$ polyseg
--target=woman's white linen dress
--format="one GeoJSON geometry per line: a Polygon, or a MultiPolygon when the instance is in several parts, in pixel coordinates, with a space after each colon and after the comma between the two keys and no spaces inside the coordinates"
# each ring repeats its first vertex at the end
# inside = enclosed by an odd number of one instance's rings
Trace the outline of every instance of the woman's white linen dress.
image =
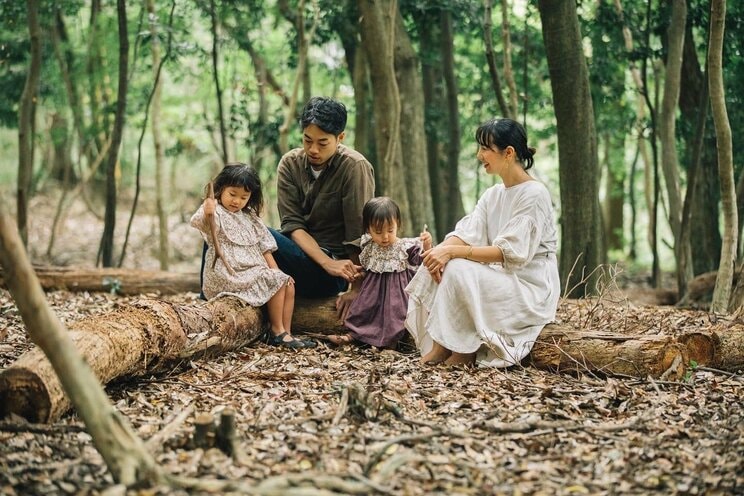
{"type": "Polygon", "coordinates": [[[229,273],[222,260],[218,260],[213,269],[212,266],[216,255],[209,225],[202,205],[192,217],[190,223],[201,232],[202,236],[209,246],[206,255],[203,286],[204,295],[209,299],[229,295],[237,296],[252,306],[261,307],[289,281],[290,277],[278,269],[270,268],[263,253],[276,251],[277,247],[275,240],[261,219],[253,212],[232,212],[217,203],[215,214],[217,225],[217,234],[224,257],[234,271],[234,275],[229,273]]]}
{"type": "Polygon", "coordinates": [[[472,246],[498,246],[504,253],[504,262],[486,264],[459,258],[447,262],[440,284],[435,283],[425,266],[421,266],[405,290],[409,293],[406,327],[413,337],[422,355],[430,351],[435,341],[454,352],[463,353],[477,352],[476,360],[479,365],[505,367],[516,364],[529,353],[542,328],[554,319],[560,294],[560,285],[556,257],[557,240],[550,194],[542,183],[532,180],[507,188],[499,184],[488,189],[479,200],[472,214],[465,216],[446,237],[456,236],[472,246]]]}

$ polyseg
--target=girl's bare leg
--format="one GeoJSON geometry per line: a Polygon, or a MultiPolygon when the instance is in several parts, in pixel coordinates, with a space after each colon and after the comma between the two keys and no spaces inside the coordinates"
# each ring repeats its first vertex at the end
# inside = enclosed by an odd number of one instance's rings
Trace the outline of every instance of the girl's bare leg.
{"type": "Polygon", "coordinates": [[[287,332],[291,334],[291,325],[295,301],[295,289],[294,282],[291,282],[284,287],[282,319],[284,328],[287,332]]]}
{"type": "Polygon", "coordinates": [[[423,356],[420,360],[422,364],[436,364],[441,363],[449,358],[453,354],[452,351],[444,347],[440,343],[434,342],[432,350],[423,356]]]}
{"type": "Polygon", "coordinates": [[[285,295],[286,286],[284,286],[272,296],[267,303],[267,310],[272,333],[277,336],[285,332],[284,319],[283,320],[285,295]]]}
{"type": "Polygon", "coordinates": [[[471,365],[475,363],[476,353],[468,353],[466,354],[453,352],[444,362],[445,364],[450,365],[471,365]]]}

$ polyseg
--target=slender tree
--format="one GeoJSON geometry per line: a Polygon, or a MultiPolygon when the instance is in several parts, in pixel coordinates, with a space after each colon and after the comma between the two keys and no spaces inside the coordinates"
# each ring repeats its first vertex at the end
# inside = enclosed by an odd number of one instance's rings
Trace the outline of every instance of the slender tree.
{"type": "Polygon", "coordinates": [[[484,0],[484,16],[483,29],[485,45],[485,53],[488,66],[494,95],[496,98],[502,115],[506,117],[513,118],[512,112],[503,95],[502,86],[497,66],[495,53],[493,45],[493,37],[492,28],[493,24],[492,13],[493,0],[484,0]]]}
{"type": "Polygon", "coordinates": [[[149,19],[150,43],[153,69],[153,76],[156,82],[153,89],[151,129],[155,156],[155,184],[156,208],[158,219],[159,244],[158,257],[161,270],[167,271],[169,266],[169,259],[168,218],[165,206],[165,158],[160,126],[161,114],[161,97],[163,82],[161,64],[160,45],[158,21],[154,0],[145,0],[149,19]]]}
{"type": "Polygon", "coordinates": [[[212,44],[211,56],[212,64],[212,75],[215,88],[217,104],[220,146],[219,154],[224,165],[229,161],[229,157],[227,141],[227,129],[223,98],[223,91],[219,71],[220,49],[219,36],[220,32],[218,15],[216,9],[215,0],[210,0],[209,5],[209,11],[211,22],[212,44]]]}
{"type": "Polygon", "coordinates": [[[116,111],[112,133],[112,143],[106,158],[106,201],[104,227],[100,250],[103,267],[113,267],[114,234],[116,221],[117,191],[116,171],[125,120],[127,97],[128,54],[129,48],[126,7],[126,0],[117,0],[118,35],[119,41],[119,56],[118,85],[116,111]]]}
{"type": "Polygon", "coordinates": [[[19,107],[18,124],[19,147],[17,189],[17,222],[21,238],[26,244],[28,233],[28,204],[31,187],[34,157],[34,118],[41,68],[41,28],[39,22],[39,0],[27,0],[27,16],[30,44],[30,56],[29,67],[19,107]]]}
{"type": "Polygon", "coordinates": [[[444,9],[440,14],[440,21],[441,45],[445,91],[444,96],[447,110],[445,123],[447,132],[446,147],[445,197],[447,202],[445,229],[442,233],[451,230],[464,213],[459,181],[460,143],[461,139],[458,96],[459,92],[456,76],[454,49],[454,34],[451,10],[444,9]]]}
{"type": "Polygon", "coordinates": [[[689,243],[684,243],[681,234],[681,226],[683,207],[679,174],[679,162],[677,153],[676,120],[680,90],[685,29],[687,14],[686,0],[673,0],[671,20],[668,32],[666,68],[662,101],[659,122],[659,131],[662,155],[662,165],[669,204],[668,212],[670,225],[675,241],[675,256],[677,264],[678,295],[683,296],[688,282],[693,277],[692,270],[691,249],[689,243]]]}
{"type": "Polygon", "coordinates": [[[501,11],[502,15],[501,30],[503,46],[504,72],[504,79],[508,89],[510,114],[512,119],[516,119],[518,108],[518,96],[512,63],[512,53],[511,28],[509,19],[511,11],[509,0],[501,0],[501,11]]]}
{"type": "Polygon", "coordinates": [[[718,152],[718,161],[721,186],[724,224],[720,266],[718,270],[711,308],[711,312],[728,313],[736,254],[738,231],[735,184],[733,174],[732,136],[725,101],[722,60],[724,31],[726,12],[726,0],[712,0],[710,20],[708,62],[708,72],[712,115],[715,127],[718,152]]]}

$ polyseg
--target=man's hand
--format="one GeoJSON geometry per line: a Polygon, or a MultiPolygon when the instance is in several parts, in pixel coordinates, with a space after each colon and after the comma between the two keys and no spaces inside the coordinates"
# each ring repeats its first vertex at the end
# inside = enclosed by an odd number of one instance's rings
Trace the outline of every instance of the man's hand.
{"type": "Polygon", "coordinates": [[[355,300],[359,293],[358,289],[352,287],[350,290],[338,296],[336,302],[336,306],[337,312],[339,319],[343,322],[346,318],[348,314],[351,304],[355,300]]]}
{"type": "Polygon", "coordinates": [[[351,283],[354,282],[362,277],[363,267],[355,264],[351,260],[345,259],[336,260],[329,258],[323,265],[323,269],[330,275],[336,277],[340,277],[351,283]]]}

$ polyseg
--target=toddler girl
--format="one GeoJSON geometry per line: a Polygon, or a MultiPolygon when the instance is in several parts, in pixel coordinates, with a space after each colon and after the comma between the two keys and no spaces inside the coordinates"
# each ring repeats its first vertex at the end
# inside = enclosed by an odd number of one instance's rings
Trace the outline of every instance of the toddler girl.
{"type": "Polygon", "coordinates": [[[408,296],[404,291],[422,260],[421,253],[432,247],[432,235],[425,229],[418,238],[398,238],[397,234],[401,221],[400,209],[394,201],[387,197],[374,197],[363,206],[362,218],[364,234],[361,239],[361,248],[360,261],[366,272],[357,296],[352,303],[344,323],[350,332],[345,335],[329,336],[329,340],[336,344],[344,344],[357,340],[378,347],[395,348],[400,337],[405,333],[404,322],[407,312],[408,296]]]}
{"type": "Polygon", "coordinates": [[[290,332],[294,303],[294,280],[278,268],[271,253],[277,249],[275,241],[259,216],[263,203],[260,179],[256,171],[242,163],[227,164],[214,180],[214,198],[207,197],[191,219],[191,225],[200,231],[208,245],[204,275],[203,293],[209,299],[224,295],[237,296],[252,306],[258,307],[266,304],[271,328],[270,344],[292,348],[314,347],[315,343],[294,338],[290,332]]]}

